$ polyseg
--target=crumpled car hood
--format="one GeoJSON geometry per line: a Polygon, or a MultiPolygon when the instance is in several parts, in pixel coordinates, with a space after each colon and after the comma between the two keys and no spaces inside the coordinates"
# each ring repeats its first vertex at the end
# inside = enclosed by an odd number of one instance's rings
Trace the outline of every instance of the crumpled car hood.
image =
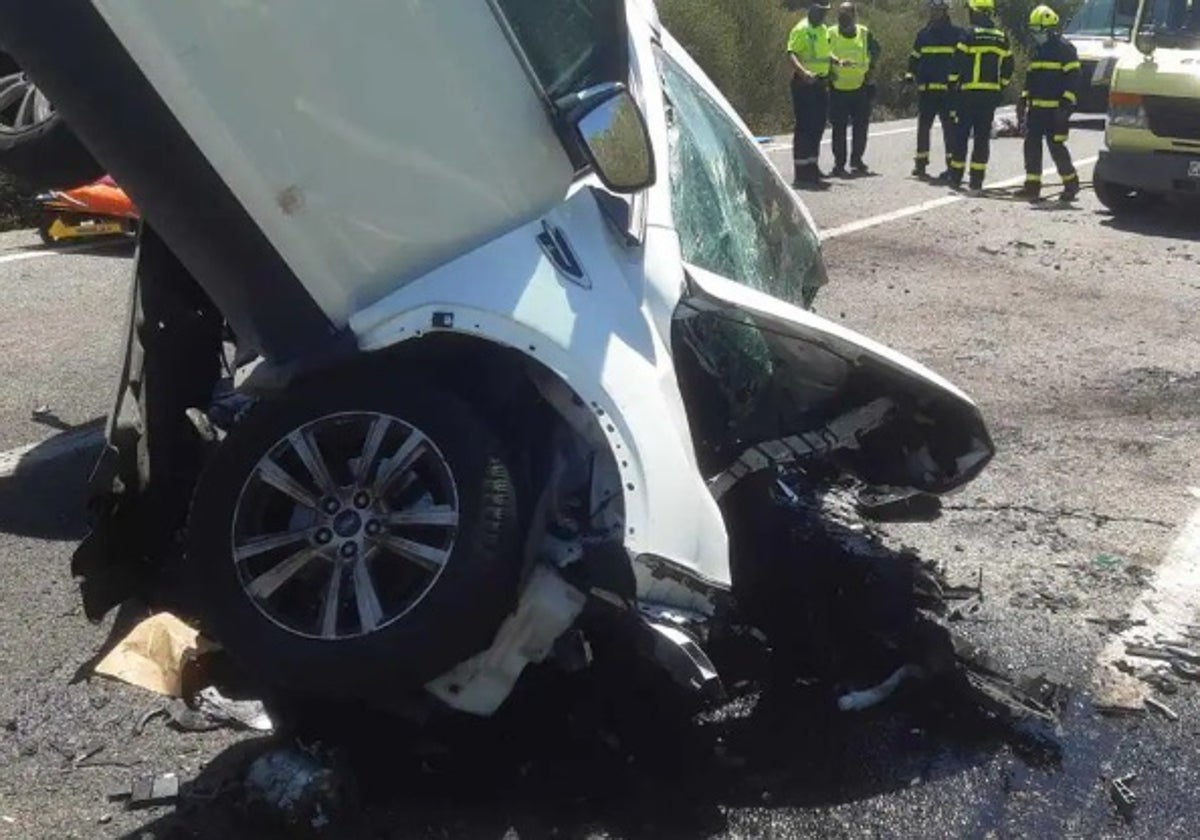
{"type": "Polygon", "coordinates": [[[956,489],[976,477],[996,452],[985,422],[975,403],[953,384],[904,355],[805,310],[692,265],[687,266],[689,288],[678,316],[675,345],[692,357],[688,401],[701,463],[718,497],[742,476],[774,464],[818,458],[834,462],[843,470],[872,485],[940,494],[956,489]]]}

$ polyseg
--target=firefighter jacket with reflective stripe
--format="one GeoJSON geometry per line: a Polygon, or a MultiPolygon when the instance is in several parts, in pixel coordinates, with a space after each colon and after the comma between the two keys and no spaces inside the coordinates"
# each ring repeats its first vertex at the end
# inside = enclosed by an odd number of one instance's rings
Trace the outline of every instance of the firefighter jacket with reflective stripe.
{"type": "Polygon", "coordinates": [[[832,54],[836,60],[830,70],[833,90],[852,91],[862,88],[872,64],[880,52],[879,44],[865,25],[856,25],[855,33],[850,37],[844,36],[838,26],[830,27],[830,39],[832,54]]]}
{"type": "Polygon", "coordinates": [[[957,45],[964,38],[961,29],[948,21],[939,21],[927,24],[917,35],[908,63],[908,78],[916,82],[920,91],[944,91],[948,89],[952,65],[957,45]]]}
{"type": "Polygon", "coordinates": [[[796,55],[805,69],[821,78],[829,76],[831,51],[829,28],[823,25],[813,26],[806,17],[792,29],[788,41],[788,51],[796,55]]]}
{"type": "Polygon", "coordinates": [[[1009,37],[1003,30],[999,29],[989,20],[983,25],[972,25],[962,30],[962,36],[957,44],[949,81],[966,95],[981,94],[991,94],[997,97],[1010,81],[1014,70],[1014,60],[1009,37]]]}
{"type": "Polygon", "coordinates": [[[1052,36],[1045,44],[1038,46],[1031,57],[1022,94],[1031,108],[1055,109],[1062,107],[1073,109],[1076,103],[1081,66],[1075,46],[1060,37],[1052,36]]]}

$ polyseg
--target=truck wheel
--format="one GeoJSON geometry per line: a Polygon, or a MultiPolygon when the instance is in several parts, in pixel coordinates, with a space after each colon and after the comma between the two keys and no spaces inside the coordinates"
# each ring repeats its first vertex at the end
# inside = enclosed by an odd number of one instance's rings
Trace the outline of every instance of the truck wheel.
{"type": "Polygon", "coordinates": [[[280,687],[346,699],[418,687],[489,646],[502,620],[515,607],[521,558],[517,500],[506,457],[498,441],[470,405],[433,385],[419,380],[365,381],[353,378],[342,382],[316,382],[260,404],[220,442],[196,486],[187,534],[187,563],[205,627],[251,672],[280,687]]]}
{"type": "Polygon", "coordinates": [[[1145,206],[1149,201],[1147,196],[1140,191],[1095,177],[1093,184],[1095,193],[1100,202],[1111,212],[1116,216],[1126,215],[1145,206]]]}
{"type": "Polygon", "coordinates": [[[103,174],[103,170],[62,119],[39,89],[22,72],[0,57],[0,65],[9,64],[8,71],[0,79],[0,167],[32,189],[70,188],[94,181],[103,174]]]}

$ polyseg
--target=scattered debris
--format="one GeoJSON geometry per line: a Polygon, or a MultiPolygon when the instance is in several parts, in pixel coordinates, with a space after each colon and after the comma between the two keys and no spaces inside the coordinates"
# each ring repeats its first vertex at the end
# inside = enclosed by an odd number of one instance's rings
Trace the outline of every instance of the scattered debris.
{"type": "Polygon", "coordinates": [[[155,776],[135,779],[129,788],[110,795],[111,802],[125,800],[127,810],[135,810],[173,804],[179,795],[179,779],[176,773],[168,773],[155,776]]]}
{"type": "Polygon", "coordinates": [[[1145,626],[1146,622],[1144,619],[1132,619],[1127,616],[1112,618],[1093,616],[1085,617],[1085,621],[1104,627],[1108,631],[1114,634],[1120,635],[1135,627],[1145,626]]]}
{"type": "Polygon", "coordinates": [[[1144,700],[1147,706],[1159,712],[1172,722],[1176,722],[1180,719],[1178,713],[1161,701],[1153,697],[1148,697],[1144,700]]]}
{"type": "Polygon", "coordinates": [[[184,670],[189,661],[202,654],[217,649],[216,645],[201,637],[198,632],[170,613],[159,613],[141,622],[100,661],[94,672],[170,697],[182,697],[184,670]]]}
{"type": "Polygon", "coordinates": [[[1005,116],[997,119],[994,124],[992,130],[993,137],[1003,138],[1020,137],[1024,136],[1024,128],[1020,121],[1014,117],[1005,116]]]}
{"type": "Polygon", "coordinates": [[[271,732],[275,727],[262,702],[257,700],[234,700],[223,696],[216,687],[210,686],[198,692],[196,702],[198,711],[217,723],[237,725],[257,732],[271,732]]]}
{"type": "Polygon", "coordinates": [[[1119,566],[1124,563],[1124,558],[1117,555],[1107,554],[1102,553],[1094,557],[1092,562],[1095,566],[1106,569],[1111,569],[1119,566]]]}
{"type": "Polygon", "coordinates": [[[1164,649],[1178,660],[1182,660],[1187,663],[1193,665],[1200,665],[1200,653],[1193,650],[1170,644],[1166,644],[1164,649]]]}
{"type": "Polygon", "coordinates": [[[1125,651],[1127,655],[1142,658],[1169,661],[1175,658],[1169,651],[1162,649],[1146,645],[1134,644],[1126,644],[1125,651]]]}
{"type": "Polygon", "coordinates": [[[1124,776],[1113,779],[1110,784],[1110,793],[1113,801],[1121,815],[1127,819],[1131,817],[1137,802],[1137,797],[1129,786],[1137,777],[1138,773],[1129,773],[1124,776]]]}
{"type": "Polygon", "coordinates": [[[164,706],[158,706],[149,710],[140,717],[135,723],[132,731],[134,736],[140,736],[144,731],[147,725],[158,716],[169,717],[168,709],[164,706]]]}
{"type": "Polygon", "coordinates": [[[879,522],[928,522],[936,520],[941,514],[942,505],[939,497],[930,494],[903,492],[884,492],[863,487],[857,494],[856,509],[864,518],[879,522]]]}
{"type": "Polygon", "coordinates": [[[36,420],[48,417],[53,413],[52,407],[47,404],[42,404],[34,408],[32,412],[32,419],[36,420]]]}
{"type": "Polygon", "coordinates": [[[901,667],[880,684],[872,688],[848,693],[841,696],[837,701],[839,710],[847,712],[854,711],[862,711],[877,705],[892,695],[904,681],[910,678],[919,678],[923,676],[922,668],[909,664],[901,667]]]}
{"type": "Polygon", "coordinates": [[[354,794],[347,781],[347,775],[336,770],[318,748],[308,749],[297,745],[271,751],[257,758],[247,770],[244,786],[246,808],[250,816],[267,828],[295,838],[321,838],[346,836],[345,824],[355,812],[354,794]]]}
{"type": "Polygon", "coordinates": [[[1174,673],[1181,678],[1193,681],[1200,681],[1200,667],[1195,667],[1182,662],[1174,661],[1171,666],[1174,673]]]}

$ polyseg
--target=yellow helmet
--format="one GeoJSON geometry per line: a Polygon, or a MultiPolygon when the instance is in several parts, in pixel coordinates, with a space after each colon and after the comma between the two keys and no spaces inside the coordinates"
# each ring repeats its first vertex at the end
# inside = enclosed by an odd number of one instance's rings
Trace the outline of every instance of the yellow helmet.
{"type": "Polygon", "coordinates": [[[1030,27],[1035,30],[1047,30],[1057,28],[1060,22],[1060,17],[1053,9],[1046,5],[1038,5],[1031,13],[1029,21],[1030,27]]]}
{"type": "Polygon", "coordinates": [[[968,5],[969,9],[979,12],[991,12],[995,11],[995,0],[968,0],[968,5]]]}

